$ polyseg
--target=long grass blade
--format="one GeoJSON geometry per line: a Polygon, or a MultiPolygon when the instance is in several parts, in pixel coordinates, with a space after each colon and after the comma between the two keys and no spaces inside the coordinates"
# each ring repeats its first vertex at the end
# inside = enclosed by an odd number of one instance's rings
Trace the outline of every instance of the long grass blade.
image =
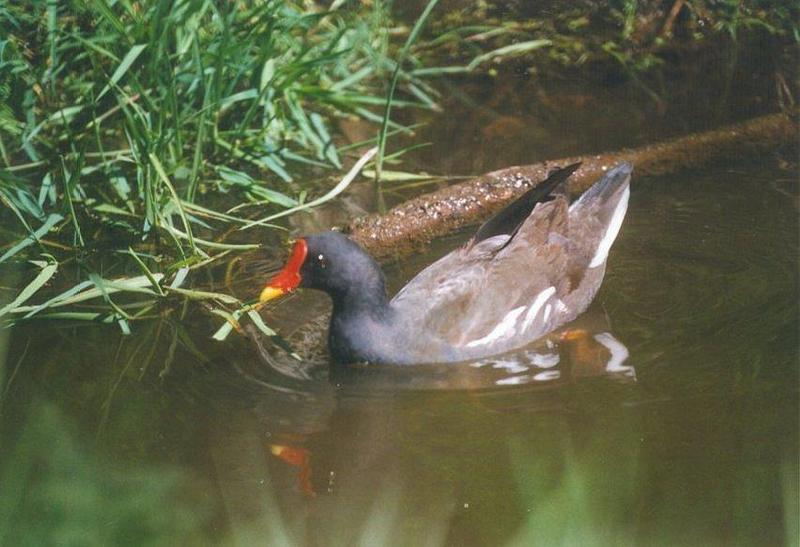
{"type": "Polygon", "coordinates": [[[51,307],[55,303],[68,298],[92,286],[92,282],[86,280],[81,282],[64,292],[36,306],[31,306],[29,310],[23,318],[28,318],[47,308],[51,307]]]}
{"type": "Polygon", "coordinates": [[[239,324],[239,320],[242,314],[242,310],[238,310],[232,313],[223,310],[213,309],[211,313],[221,316],[226,320],[212,336],[213,340],[222,341],[226,340],[228,336],[234,329],[241,330],[241,326],[239,324]]]}
{"type": "Polygon", "coordinates": [[[216,300],[228,304],[240,304],[241,302],[237,298],[221,293],[196,290],[184,289],[176,287],[168,287],[167,291],[184,296],[193,300],[216,300]]]}
{"type": "Polygon", "coordinates": [[[83,156],[81,155],[78,160],[75,170],[71,173],[67,171],[63,156],[61,158],[61,166],[64,177],[64,196],[70,212],[70,217],[75,230],[75,242],[81,247],[85,246],[81,228],[76,213],[72,195],[80,174],[80,170],[83,156]]]}
{"type": "Polygon", "coordinates": [[[50,231],[56,224],[63,220],[63,216],[55,213],[48,216],[44,224],[28,236],[6,251],[0,258],[0,263],[1,263],[12,257],[19,252],[40,239],[44,235],[50,231]]]}
{"type": "Polygon", "coordinates": [[[271,221],[297,212],[318,206],[332,199],[345,190],[363,168],[375,155],[378,151],[378,147],[374,147],[365,152],[362,156],[350,170],[333,189],[321,197],[306,203],[249,223],[242,227],[241,230],[249,229],[255,226],[262,226],[271,221]]]}
{"type": "Polygon", "coordinates": [[[378,140],[378,156],[376,161],[375,178],[376,182],[380,180],[384,159],[386,143],[386,135],[388,130],[391,114],[392,104],[402,66],[412,45],[418,37],[431,13],[437,4],[439,0],[429,0],[429,1],[422,13],[416,22],[403,47],[392,76],[384,110],[383,117],[378,140]]]}
{"type": "Polygon", "coordinates": [[[116,70],[115,70],[106,86],[101,90],[96,99],[98,101],[112,88],[116,86],[147,46],[147,44],[137,44],[132,47],[123,58],[116,70]]]}
{"type": "Polygon", "coordinates": [[[144,263],[133,250],[131,247],[128,247],[128,251],[141,270],[150,283],[156,293],[160,296],[164,296],[164,293],[154,275],[147,267],[144,263]]]}
{"type": "MultiPolygon", "coordinates": [[[[149,288],[151,281],[145,276],[138,276],[138,277],[109,280],[104,280],[104,290],[106,294],[112,294],[120,292],[124,292],[139,293],[154,296],[156,293],[149,288]]],[[[60,307],[74,304],[97,298],[103,296],[103,292],[95,286],[95,288],[82,291],[64,298],[55,300],[48,305],[49,308],[60,307]]],[[[14,313],[24,313],[38,310],[41,306],[19,306],[10,311],[14,313]]],[[[164,277],[163,274],[156,273],[152,275],[156,281],[160,281],[164,277]]]]}
{"type": "Polygon", "coordinates": [[[177,209],[185,230],[185,235],[193,251],[197,252],[189,221],[183,207],[182,202],[157,156],[151,152],[149,156],[151,162],[162,182],[168,190],[177,209]]]}
{"type": "Polygon", "coordinates": [[[55,274],[58,268],[58,264],[53,261],[45,263],[41,263],[41,270],[37,276],[8,304],[0,309],[0,317],[10,312],[14,311],[25,302],[46,284],[55,274]]]}

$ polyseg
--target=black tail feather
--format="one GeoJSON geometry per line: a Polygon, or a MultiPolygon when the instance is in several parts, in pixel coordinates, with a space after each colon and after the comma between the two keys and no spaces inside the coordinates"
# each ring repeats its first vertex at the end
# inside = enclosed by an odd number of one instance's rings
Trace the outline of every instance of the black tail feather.
{"type": "Polygon", "coordinates": [[[466,245],[473,245],[478,242],[497,235],[507,234],[513,237],[533,210],[537,203],[548,201],[552,198],[551,194],[558,186],[569,178],[582,163],[578,162],[565,167],[551,170],[547,179],[541,182],[484,223],[466,245]]]}

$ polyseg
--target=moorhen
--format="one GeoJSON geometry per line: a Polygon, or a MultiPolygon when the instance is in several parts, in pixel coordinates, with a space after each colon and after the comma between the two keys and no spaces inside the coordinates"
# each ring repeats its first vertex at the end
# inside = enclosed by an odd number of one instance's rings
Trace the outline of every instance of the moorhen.
{"type": "Polygon", "coordinates": [[[552,171],[549,177],[483,224],[465,244],[424,269],[389,301],[383,274],[375,260],[347,236],[333,230],[297,239],[287,264],[267,285],[259,297],[262,303],[300,287],[324,290],[334,301],[329,331],[329,347],[332,359],[338,363],[416,364],[466,361],[495,355],[524,346],[575,318],[585,310],[594,297],[604,277],[607,255],[621,227],[627,208],[632,165],[623,162],[614,167],[570,205],[564,192],[555,191],[577,168],[579,164],[552,171]]]}

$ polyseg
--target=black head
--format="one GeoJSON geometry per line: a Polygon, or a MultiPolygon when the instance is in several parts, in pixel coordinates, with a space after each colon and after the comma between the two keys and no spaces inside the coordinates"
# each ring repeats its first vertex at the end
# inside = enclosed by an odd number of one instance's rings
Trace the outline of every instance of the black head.
{"type": "Polygon", "coordinates": [[[333,298],[334,303],[343,302],[385,301],[386,297],[383,274],[373,259],[359,246],[343,234],[333,231],[305,236],[299,239],[286,266],[270,283],[261,295],[262,302],[299,287],[321,290],[326,292],[333,298]]]}
{"type": "Polygon", "coordinates": [[[307,256],[300,270],[301,278],[300,286],[324,291],[334,296],[355,296],[355,293],[362,293],[378,290],[385,292],[383,275],[378,265],[362,248],[343,234],[333,231],[303,237],[307,246],[307,256]]]}

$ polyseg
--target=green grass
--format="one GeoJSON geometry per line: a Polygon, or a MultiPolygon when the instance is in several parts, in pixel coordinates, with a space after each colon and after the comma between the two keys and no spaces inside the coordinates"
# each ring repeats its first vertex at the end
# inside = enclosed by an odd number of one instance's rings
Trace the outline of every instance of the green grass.
{"type": "Polygon", "coordinates": [[[239,237],[239,228],[277,229],[273,221],[318,205],[340,194],[358,173],[340,174],[362,157],[357,148],[337,137],[337,119],[355,118],[374,124],[376,137],[361,146],[380,145],[378,167],[384,162],[386,135],[410,130],[390,120],[391,108],[436,108],[436,93],[428,84],[402,67],[420,27],[438,0],[432,0],[414,32],[391,23],[388,3],[333,2],[331,11],[311,11],[308,3],[277,0],[220,3],[209,0],[183,0],[57,2],[43,1],[0,6],[0,149],[0,198],[4,206],[0,267],[26,262],[27,287],[8,296],[11,303],[0,311],[0,320],[46,317],[116,323],[128,333],[130,322],[163,313],[163,299],[171,299],[173,308],[183,299],[208,300],[213,311],[231,320],[250,311],[246,304],[229,295],[189,289],[195,274],[229,258],[235,253],[260,247],[253,236],[239,237]],[[113,279],[100,264],[113,254],[113,279]],[[398,41],[407,39],[398,63],[394,59],[398,41]]]}

